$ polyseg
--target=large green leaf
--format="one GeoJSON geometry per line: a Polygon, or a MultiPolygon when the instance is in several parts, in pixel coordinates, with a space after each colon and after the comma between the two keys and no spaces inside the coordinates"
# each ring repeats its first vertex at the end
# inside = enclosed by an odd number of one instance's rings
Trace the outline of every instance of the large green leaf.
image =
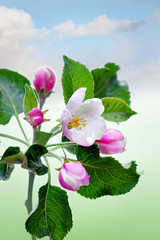
{"type": "Polygon", "coordinates": [[[24,105],[24,111],[26,116],[28,116],[29,112],[34,108],[37,108],[38,104],[37,102],[37,98],[35,94],[35,91],[26,84],[25,86],[25,90],[24,105]]]}
{"type": "Polygon", "coordinates": [[[104,118],[106,120],[114,122],[120,122],[128,120],[130,117],[136,114],[136,112],[131,109],[129,105],[126,104],[126,102],[119,98],[112,98],[106,97],[108,98],[103,98],[102,101],[103,104],[105,109],[102,115],[104,118]]]}
{"type": "Polygon", "coordinates": [[[48,168],[43,164],[42,165],[41,156],[42,156],[48,152],[48,151],[45,147],[38,144],[32,144],[34,145],[30,146],[25,154],[26,158],[22,165],[22,167],[34,172],[38,175],[43,175],[47,173],[48,172],[48,168]]]}
{"type": "Polygon", "coordinates": [[[29,217],[26,222],[26,229],[30,234],[34,235],[39,238],[41,238],[47,236],[55,240],[62,240],[70,230],[72,226],[72,216],[70,208],[68,202],[68,198],[66,192],[58,187],[47,184],[47,185],[41,187],[39,191],[39,201],[38,205],[36,209],[29,217]]]}
{"type": "Polygon", "coordinates": [[[11,71],[6,69],[0,69],[0,124],[2,124],[4,125],[8,123],[13,115],[16,115],[22,112],[23,112],[23,100],[25,92],[25,86],[26,82],[29,86],[30,84],[30,82],[23,76],[16,72],[11,71]]]}
{"type": "Polygon", "coordinates": [[[130,104],[130,93],[126,81],[119,81],[117,78],[117,71],[120,69],[118,65],[116,65],[113,63],[108,63],[103,67],[105,68],[101,68],[92,70],[92,74],[94,79],[95,86],[94,91],[94,97],[100,98],[109,97],[115,97],[123,99],[127,104],[130,104]]]}
{"type": "Polygon", "coordinates": [[[20,155],[21,157],[21,162],[23,158],[23,157],[21,153],[20,152],[20,148],[18,147],[11,147],[7,148],[2,157],[0,161],[0,180],[7,180],[9,179],[11,174],[14,169],[14,165],[11,163],[19,163],[20,159],[20,155]]]}
{"type": "Polygon", "coordinates": [[[68,57],[65,56],[63,57],[65,65],[64,66],[62,80],[63,94],[66,105],[69,99],[76,90],[82,87],[86,87],[87,89],[85,97],[85,99],[88,99],[93,97],[94,85],[94,81],[92,76],[89,70],[83,65],[78,62],[75,61],[68,58],[68,57]]]}
{"type": "Polygon", "coordinates": [[[130,167],[127,169],[122,166],[118,161],[111,157],[103,157],[103,158],[99,156],[99,151],[98,146],[94,145],[90,147],[86,147],[78,146],[76,150],[77,159],[82,163],[88,173],[90,177],[88,186],[81,186],[80,190],[77,192],[88,198],[97,198],[106,195],[117,195],[124,194],[130,191],[137,184],[139,177],[138,173],[136,171],[136,164],[133,160],[130,164],[130,167]]]}

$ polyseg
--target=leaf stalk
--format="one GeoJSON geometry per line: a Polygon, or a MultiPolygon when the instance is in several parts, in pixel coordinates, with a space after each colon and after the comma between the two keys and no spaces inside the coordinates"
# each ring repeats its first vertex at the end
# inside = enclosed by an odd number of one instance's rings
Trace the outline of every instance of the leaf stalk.
{"type": "Polygon", "coordinates": [[[29,146],[31,145],[27,142],[19,138],[9,135],[0,133],[0,137],[8,138],[19,142],[22,143],[27,146],[29,146]]]}

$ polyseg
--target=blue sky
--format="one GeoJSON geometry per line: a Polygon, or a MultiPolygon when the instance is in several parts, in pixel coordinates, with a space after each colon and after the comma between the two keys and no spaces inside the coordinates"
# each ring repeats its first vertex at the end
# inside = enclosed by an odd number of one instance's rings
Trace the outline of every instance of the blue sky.
{"type": "Polygon", "coordinates": [[[102,67],[107,62],[115,62],[120,65],[121,69],[120,74],[123,78],[131,78],[136,74],[143,74],[148,67],[158,71],[159,71],[159,62],[160,50],[159,46],[160,34],[160,2],[155,0],[151,1],[115,1],[100,1],[96,0],[76,1],[54,0],[44,1],[19,1],[0,0],[0,7],[1,16],[0,27],[0,55],[1,53],[0,67],[5,67],[19,71],[31,79],[36,68],[42,65],[48,65],[55,68],[59,77],[61,75],[63,64],[62,55],[66,55],[85,64],[90,68],[102,67]],[[134,73],[132,76],[131,72],[131,68],[134,73]]]}
{"type": "Polygon", "coordinates": [[[34,21],[37,27],[41,27],[45,25],[52,28],[52,25],[57,24],[61,22],[71,18],[78,23],[84,23],[99,15],[106,14],[110,17],[116,17],[120,19],[126,18],[130,18],[133,20],[141,20],[153,12],[160,7],[160,4],[158,0],[149,1],[141,0],[142,1],[134,0],[136,1],[128,0],[123,0],[119,1],[115,0],[110,1],[106,0],[85,0],[79,1],[67,0],[69,1],[61,0],[46,0],[44,3],[44,0],[34,1],[30,0],[26,1],[20,0],[1,0],[0,3],[3,6],[11,7],[15,7],[18,9],[23,9],[31,14],[34,21]]]}

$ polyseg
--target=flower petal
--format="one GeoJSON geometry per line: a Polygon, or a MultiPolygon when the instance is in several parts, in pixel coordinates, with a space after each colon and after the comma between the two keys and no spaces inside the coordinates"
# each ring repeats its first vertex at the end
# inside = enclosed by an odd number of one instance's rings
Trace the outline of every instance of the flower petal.
{"type": "Polygon", "coordinates": [[[43,112],[38,108],[33,108],[29,113],[29,117],[43,117],[43,112]]]}
{"type": "Polygon", "coordinates": [[[101,137],[103,138],[99,140],[100,144],[102,142],[103,144],[103,142],[107,144],[115,141],[123,141],[124,139],[124,137],[122,133],[116,129],[115,129],[109,128],[111,129],[107,129],[103,137],[101,137]]]}
{"type": "Polygon", "coordinates": [[[65,109],[62,114],[61,119],[61,123],[64,135],[71,141],[72,141],[72,133],[71,129],[67,129],[69,128],[67,127],[70,122],[72,118],[70,111],[67,109],[65,109]]]}
{"type": "Polygon", "coordinates": [[[81,117],[83,116],[85,120],[85,116],[88,116],[86,117],[92,119],[94,118],[101,115],[103,113],[104,109],[103,103],[102,103],[101,99],[95,98],[91,99],[88,99],[81,104],[81,108],[77,111],[75,116],[77,117],[81,116],[81,117]]]}
{"type": "Polygon", "coordinates": [[[126,140],[122,141],[117,141],[107,144],[102,144],[102,142],[99,146],[101,153],[106,154],[117,154],[123,152],[125,149],[126,144],[126,140]]]}
{"type": "Polygon", "coordinates": [[[74,190],[76,189],[79,189],[81,185],[81,179],[72,173],[72,174],[67,170],[66,170],[63,165],[63,173],[62,171],[63,177],[63,179],[70,187],[71,185],[74,190]]]}
{"type": "Polygon", "coordinates": [[[71,113],[71,115],[75,115],[76,112],[80,107],[85,96],[86,88],[79,88],[79,89],[75,91],[69,100],[66,107],[71,113]]]}
{"type": "Polygon", "coordinates": [[[86,174],[84,170],[85,170],[85,169],[81,163],[79,162],[70,162],[68,163],[67,163],[64,165],[66,170],[69,171],[67,172],[78,176],[82,179],[83,177],[84,179],[85,174],[86,174]]]}
{"type": "Polygon", "coordinates": [[[62,187],[64,187],[66,189],[73,191],[75,191],[72,186],[71,186],[66,182],[65,181],[63,175],[64,175],[61,170],[59,173],[59,181],[62,187]]]}
{"type": "Polygon", "coordinates": [[[107,129],[104,134],[104,135],[100,140],[96,140],[100,149],[101,153],[106,154],[114,154],[123,152],[125,148],[126,142],[126,140],[121,132],[115,129],[107,129]]]}
{"type": "Polygon", "coordinates": [[[86,174],[82,181],[82,185],[88,186],[89,184],[89,176],[86,170],[85,169],[86,173],[86,174]]]}
{"type": "Polygon", "coordinates": [[[54,73],[50,68],[46,67],[45,69],[47,74],[46,76],[45,83],[45,93],[46,93],[50,92],[53,88],[55,84],[56,78],[54,73]]]}
{"type": "Polygon", "coordinates": [[[106,129],[106,124],[105,120],[101,117],[98,117],[94,119],[87,119],[87,125],[80,130],[78,130],[75,128],[73,128],[71,129],[72,133],[72,141],[77,143],[78,144],[82,146],[90,146],[94,144],[95,140],[98,140],[102,138],[106,129]]]}

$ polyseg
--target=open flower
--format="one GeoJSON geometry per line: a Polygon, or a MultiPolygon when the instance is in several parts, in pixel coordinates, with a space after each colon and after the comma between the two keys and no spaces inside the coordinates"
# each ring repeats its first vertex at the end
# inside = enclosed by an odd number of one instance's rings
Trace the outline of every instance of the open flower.
{"type": "Polygon", "coordinates": [[[101,153],[106,154],[114,154],[123,152],[125,148],[126,144],[126,140],[121,132],[115,129],[107,129],[105,132],[104,136],[100,140],[96,140],[100,149],[101,153]]]}
{"type": "Polygon", "coordinates": [[[63,164],[63,165],[59,173],[59,181],[62,187],[66,188],[67,189],[72,191],[79,190],[80,186],[84,185],[88,185],[89,183],[89,176],[87,172],[83,166],[80,162],[70,162],[63,164]]]}
{"type": "Polygon", "coordinates": [[[80,145],[85,146],[90,146],[94,144],[95,140],[98,140],[102,138],[106,129],[106,125],[105,120],[101,117],[100,116],[103,112],[104,111],[104,107],[101,100],[97,98],[89,99],[88,99],[83,102],[83,100],[85,96],[86,88],[79,88],[71,97],[68,102],[65,110],[63,111],[61,119],[62,128],[65,136],[71,141],[75,142],[80,145]]]}

